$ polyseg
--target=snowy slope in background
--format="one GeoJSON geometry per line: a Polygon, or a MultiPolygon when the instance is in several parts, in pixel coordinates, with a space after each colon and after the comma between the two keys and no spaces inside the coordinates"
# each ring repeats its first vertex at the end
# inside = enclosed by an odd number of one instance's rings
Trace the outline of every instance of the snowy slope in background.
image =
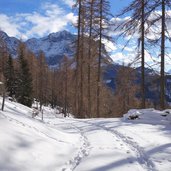
{"type": "MultiPolygon", "coordinates": [[[[43,51],[46,57],[47,61],[49,65],[55,65],[60,62],[61,58],[65,55],[66,55],[69,57],[73,56],[74,54],[74,43],[76,39],[76,36],[67,31],[64,30],[64,31],[53,33],[52,33],[45,37],[37,39],[35,38],[30,39],[25,42],[28,49],[32,51],[35,55],[38,55],[40,51],[43,51]]],[[[16,57],[18,46],[20,42],[20,40],[14,37],[9,37],[5,32],[1,31],[0,32],[0,38],[2,38],[4,42],[7,46],[8,52],[13,55],[12,56],[16,57]]]]}
{"type": "Polygon", "coordinates": [[[61,58],[63,58],[64,55],[66,55],[69,57],[73,56],[74,54],[74,43],[76,39],[76,36],[75,36],[69,32],[64,30],[64,31],[59,32],[55,33],[52,33],[45,37],[39,39],[33,38],[26,41],[26,44],[28,48],[29,49],[37,55],[38,55],[40,51],[42,51],[44,52],[47,59],[49,65],[54,65],[60,62],[61,58]]]}
{"type": "MultiPolygon", "coordinates": [[[[97,119],[87,119],[61,118],[57,111],[49,108],[48,107],[44,108],[44,122],[41,121],[41,116],[39,116],[34,119],[32,117],[32,109],[26,107],[20,104],[6,100],[5,112],[0,111],[0,170],[7,171],[74,171],[160,171],[169,171],[171,168],[171,110],[167,110],[162,112],[153,109],[139,110],[131,110],[122,118],[105,119],[101,118],[97,119]],[[129,120],[128,118],[137,114],[139,118],[134,120],[129,120]]],[[[3,100],[0,97],[0,102],[3,100]]]]}
{"type": "Polygon", "coordinates": [[[1,43],[2,46],[6,45],[7,47],[8,52],[10,52],[10,54],[14,57],[16,57],[17,53],[18,46],[20,42],[17,38],[13,37],[9,37],[5,32],[1,31],[0,32],[0,39],[4,41],[2,42],[1,43]]]}

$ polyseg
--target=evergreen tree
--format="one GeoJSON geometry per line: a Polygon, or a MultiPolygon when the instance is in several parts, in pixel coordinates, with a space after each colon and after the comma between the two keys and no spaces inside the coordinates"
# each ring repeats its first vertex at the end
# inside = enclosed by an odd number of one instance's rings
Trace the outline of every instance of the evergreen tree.
{"type": "Polygon", "coordinates": [[[41,50],[38,57],[38,90],[39,90],[38,94],[38,98],[40,102],[40,112],[42,109],[42,105],[48,104],[47,103],[48,100],[47,95],[48,88],[47,87],[49,79],[48,78],[48,69],[44,53],[41,50]]]}
{"type": "Polygon", "coordinates": [[[24,44],[21,44],[19,47],[19,54],[18,58],[19,62],[19,67],[17,75],[17,86],[16,97],[18,102],[29,107],[31,107],[33,99],[32,96],[32,80],[28,65],[27,60],[25,58],[25,48],[24,44]]]}
{"type": "Polygon", "coordinates": [[[5,68],[4,77],[5,75],[5,81],[7,92],[8,92],[10,97],[13,97],[15,95],[16,89],[15,91],[16,87],[16,83],[15,74],[13,63],[13,60],[11,56],[12,55],[9,55],[5,68]]]}

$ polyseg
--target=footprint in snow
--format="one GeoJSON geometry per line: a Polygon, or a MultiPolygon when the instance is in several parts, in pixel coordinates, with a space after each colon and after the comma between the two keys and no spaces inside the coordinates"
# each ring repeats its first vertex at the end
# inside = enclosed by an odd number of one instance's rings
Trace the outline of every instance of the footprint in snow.
{"type": "Polygon", "coordinates": [[[127,154],[131,153],[129,152],[131,151],[126,151],[127,154]]]}
{"type": "Polygon", "coordinates": [[[127,136],[128,139],[134,139],[131,137],[127,136]]]}

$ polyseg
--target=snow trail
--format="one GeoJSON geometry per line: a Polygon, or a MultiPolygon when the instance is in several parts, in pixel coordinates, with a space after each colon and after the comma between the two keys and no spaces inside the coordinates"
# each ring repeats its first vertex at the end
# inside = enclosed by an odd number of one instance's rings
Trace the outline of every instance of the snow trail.
{"type": "Polygon", "coordinates": [[[90,148],[89,150],[90,143],[88,141],[87,137],[85,136],[83,131],[78,127],[72,123],[71,122],[72,127],[79,133],[80,133],[81,137],[80,140],[82,143],[80,144],[82,144],[79,148],[79,150],[77,154],[70,160],[66,163],[66,166],[61,170],[64,171],[71,171],[75,170],[75,168],[79,165],[83,158],[89,155],[89,152],[90,148]]]}
{"type": "Polygon", "coordinates": [[[120,118],[104,119],[87,119],[61,118],[56,118],[55,112],[51,112],[48,107],[44,113],[44,120],[42,123],[40,116],[39,116],[34,119],[31,117],[32,109],[26,107],[16,103],[7,102],[6,108],[4,112],[0,111],[1,140],[0,153],[0,170],[7,170],[28,171],[32,170],[45,171],[49,170],[58,171],[126,171],[162,171],[170,169],[170,161],[169,159],[171,154],[170,133],[171,128],[170,121],[171,117],[170,115],[163,117],[162,112],[150,110],[144,111],[139,120],[129,121],[120,118]]]}
{"type": "Polygon", "coordinates": [[[134,140],[133,142],[133,138],[124,136],[123,134],[117,131],[106,127],[99,124],[97,124],[87,121],[79,121],[81,120],[77,121],[82,123],[91,125],[106,131],[110,133],[116,137],[121,141],[122,141],[121,146],[123,143],[137,156],[135,156],[137,161],[139,164],[143,169],[143,170],[150,171],[157,171],[154,164],[146,154],[142,147],[140,147],[134,140]]]}
{"type": "Polygon", "coordinates": [[[100,128],[107,131],[116,136],[120,139],[126,144],[130,147],[130,149],[136,153],[137,160],[140,165],[143,166],[144,169],[148,171],[156,171],[155,166],[154,164],[146,154],[142,147],[140,147],[134,140],[133,142],[133,138],[129,137],[127,137],[121,133],[117,131],[106,127],[99,124],[91,123],[87,121],[84,121],[84,122],[100,128]]]}

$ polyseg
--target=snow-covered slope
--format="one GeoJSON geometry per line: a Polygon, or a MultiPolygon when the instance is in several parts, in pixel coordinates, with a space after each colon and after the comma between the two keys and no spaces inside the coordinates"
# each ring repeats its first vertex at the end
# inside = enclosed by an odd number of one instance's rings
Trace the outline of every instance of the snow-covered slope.
{"type": "MultiPolygon", "coordinates": [[[[30,39],[25,42],[28,49],[35,53],[35,55],[38,55],[40,51],[44,52],[45,55],[48,63],[50,65],[56,65],[61,59],[64,55],[68,55],[66,56],[70,57],[74,55],[74,43],[76,39],[76,36],[67,31],[64,30],[64,31],[53,33],[52,33],[45,37],[41,38],[34,38],[30,39]]],[[[10,54],[15,57],[17,53],[17,49],[20,42],[21,41],[16,38],[12,37],[10,37],[5,33],[6,32],[0,31],[0,39],[2,39],[7,46],[8,50],[10,54]]]]}
{"type": "Polygon", "coordinates": [[[5,32],[1,31],[0,32],[0,39],[2,42],[1,41],[1,46],[2,46],[6,45],[7,47],[8,52],[14,57],[16,57],[17,53],[18,46],[20,42],[17,38],[13,37],[9,37],[5,32]]]}
{"type": "Polygon", "coordinates": [[[66,55],[69,57],[73,56],[74,52],[74,42],[76,39],[76,37],[72,34],[69,32],[64,30],[64,31],[59,32],[50,34],[47,36],[39,39],[33,38],[26,41],[26,43],[27,47],[37,55],[38,55],[40,51],[42,51],[44,52],[48,62],[50,65],[54,65],[59,62],[61,58],[65,55],[66,55]]]}
{"type": "Polygon", "coordinates": [[[59,118],[57,112],[51,109],[45,108],[44,113],[44,121],[42,122],[41,117],[32,118],[32,109],[26,107],[22,105],[7,100],[4,112],[0,111],[0,171],[74,171],[80,171],[170,171],[171,167],[171,111],[168,110],[163,112],[157,111],[153,109],[139,110],[131,110],[124,118],[106,119],[86,119],[82,120],[71,118],[59,118]],[[130,116],[134,116],[137,115],[139,119],[129,120],[130,116]]]}
{"type": "MultiPolygon", "coordinates": [[[[54,125],[49,125],[40,121],[40,118],[34,119],[32,117],[32,109],[28,108],[24,106],[13,102],[7,101],[5,107],[5,111],[0,113],[0,171],[44,171],[61,170],[65,164],[65,162],[70,160],[70,155],[68,154],[74,155],[79,149],[79,143],[81,147],[80,137],[82,137],[78,134],[74,134],[66,133],[66,131],[60,131],[56,129],[54,125]]],[[[55,117],[50,111],[49,115],[45,114],[45,118],[51,118],[52,121],[55,117]]],[[[60,120],[58,123],[60,124],[60,120]]]]}

